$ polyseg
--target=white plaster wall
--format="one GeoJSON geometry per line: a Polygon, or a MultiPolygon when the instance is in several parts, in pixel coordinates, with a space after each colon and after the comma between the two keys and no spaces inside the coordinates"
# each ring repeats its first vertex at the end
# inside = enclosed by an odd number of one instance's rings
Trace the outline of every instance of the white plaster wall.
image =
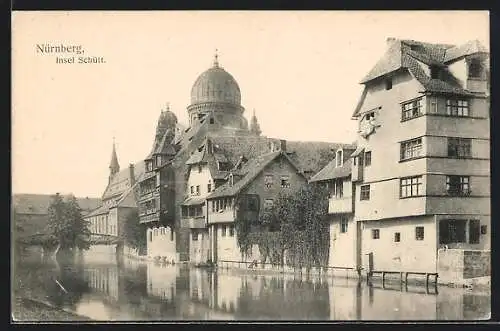
{"type": "Polygon", "coordinates": [[[425,216],[423,217],[407,218],[379,221],[371,221],[363,222],[362,227],[362,247],[361,252],[362,264],[366,271],[368,268],[368,253],[372,252],[374,256],[374,270],[387,271],[397,271],[436,272],[437,254],[437,233],[434,216],[425,216]],[[415,240],[415,226],[424,226],[424,240],[415,240]],[[380,229],[380,239],[372,239],[372,229],[380,229]],[[394,242],[394,233],[400,232],[400,242],[394,242]]]}
{"type": "Polygon", "coordinates": [[[173,240],[171,240],[171,233],[173,230],[169,227],[161,227],[159,228],[151,228],[147,230],[147,253],[148,257],[153,258],[157,256],[166,257],[168,261],[178,261],[176,251],[176,235],[173,231],[173,240]]]}
{"type": "Polygon", "coordinates": [[[207,187],[210,179],[212,185],[212,191],[214,188],[214,184],[211,176],[210,171],[207,165],[201,165],[201,172],[198,171],[198,166],[195,165],[191,167],[187,183],[188,183],[187,191],[189,195],[191,194],[190,187],[193,186],[195,187],[195,194],[196,192],[196,186],[199,185],[200,187],[200,196],[205,196],[208,194],[207,187]]]}
{"type": "Polygon", "coordinates": [[[348,216],[348,228],[346,233],[340,233],[340,216],[336,216],[332,221],[330,225],[330,233],[329,266],[342,267],[356,267],[356,224],[354,221],[352,216],[348,216]]]}
{"type": "Polygon", "coordinates": [[[218,225],[217,234],[217,252],[218,260],[235,261],[241,261],[242,259],[241,253],[237,243],[237,237],[236,228],[234,231],[234,236],[229,236],[229,229],[226,230],[226,235],[224,238],[222,235],[222,227],[218,225]]]}

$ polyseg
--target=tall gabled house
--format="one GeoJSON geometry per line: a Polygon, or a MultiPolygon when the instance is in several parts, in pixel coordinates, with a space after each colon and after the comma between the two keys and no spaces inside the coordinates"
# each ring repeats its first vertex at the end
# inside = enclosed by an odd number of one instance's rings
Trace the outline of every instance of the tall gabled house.
{"type": "Polygon", "coordinates": [[[358,121],[358,149],[353,153],[352,179],[355,184],[356,209],[355,216],[361,234],[361,258],[366,269],[405,271],[438,272],[441,277],[464,277],[464,267],[445,265],[454,258],[468,262],[473,254],[487,262],[489,256],[490,199],[489,78],[489,53],[477,40],[458,46],[389,38],[386,53],[362,81],[364,90],[352,117],[358,121]],[[366,152],[371,156],[366,164],[366,152]]]}

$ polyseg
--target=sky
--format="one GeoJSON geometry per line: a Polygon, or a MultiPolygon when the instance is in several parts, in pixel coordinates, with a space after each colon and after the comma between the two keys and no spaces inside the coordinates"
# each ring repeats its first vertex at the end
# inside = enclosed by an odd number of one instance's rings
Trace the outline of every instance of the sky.
{"type": "Polygon", "coordinates": [[[254,109],[264,136],[292,140],[352,143],[356,138],[355,122],[350,118],[362,91],[361,80],[385,52],[388,37],[439,43],[461,44],[475,38],[489,48],[489,17],[487,11],[396,11],[279,11],[213,12],[209,11],[59,12],[13,12],[12,21],[12,193],[71,193],[83,197],[100,197],[106,187],[114,136],[121,169],[146,157],[152,146],[158,116],[168,102],[181,123],[188,124],[186,107],[190,104],[190,91],[197,77],[211,66],[217,48],[220,66],[233,75],[240,87],[245,114],[249,120],[254,109]],[[37,53],[37,44],[61,45],[82,45],[85,57],[103,57],[106,63],[80,64],[56,64],[57,54],[37,53]]]}

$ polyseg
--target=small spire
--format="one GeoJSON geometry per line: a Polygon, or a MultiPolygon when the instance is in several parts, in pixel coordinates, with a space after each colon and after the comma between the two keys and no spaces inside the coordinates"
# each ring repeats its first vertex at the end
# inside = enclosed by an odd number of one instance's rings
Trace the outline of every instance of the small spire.
{"type": "Polygon", "coordinates": [[[115,144],[115,138],[113,135],[113,143],[111,160],[109,168],[110,170],[110,175],[113,175],[117,173],[120,169],[117,156],[115,144]]]}
{"type": "Polygon", "coordinates": [[[215,67],[219,67],[218,56],[218,49],[216,49],[215,52],[213,66],[215,67]]]}

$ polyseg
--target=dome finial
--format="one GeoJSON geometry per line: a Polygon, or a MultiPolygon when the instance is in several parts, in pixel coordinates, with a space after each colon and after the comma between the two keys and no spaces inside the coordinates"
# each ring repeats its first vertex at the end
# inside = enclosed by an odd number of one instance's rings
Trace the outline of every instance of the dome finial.
{"type": "Polygon", "coordinates": [[[219,67],[218,56],[218,49],[215,49],[215,52],[213,66],[215,67],[219,67]]]}

